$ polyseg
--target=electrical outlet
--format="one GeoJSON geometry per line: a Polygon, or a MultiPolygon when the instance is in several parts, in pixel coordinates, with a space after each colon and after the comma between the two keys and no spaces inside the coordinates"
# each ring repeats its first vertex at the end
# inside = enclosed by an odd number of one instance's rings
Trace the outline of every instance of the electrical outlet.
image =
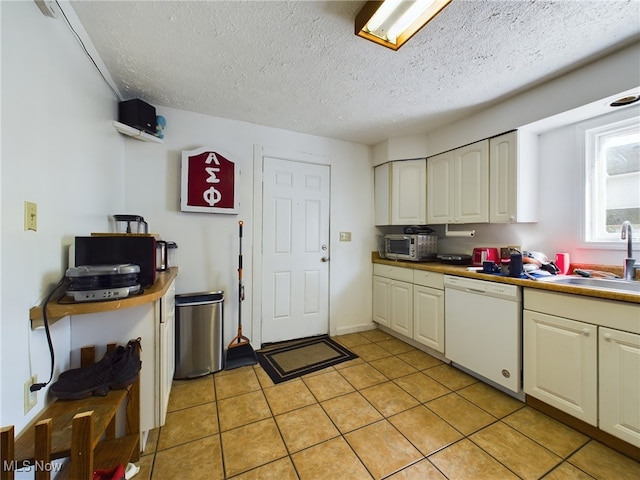
{"type": "Polygon", "coordinates": [[[37,391],[31,392],[30,390],[30,386],[37,383],[37,374],[35,374],[26,381],[24,385],[24,414],[28,413],[37,403],[37,391]]]}
{"type": "Polygon", "coordinates": [[[30,230],[37,231],[37,204],[32,202],[24,201],[24,231],[30,230]]]}
{"type": "Polygon", "coordinates": [[[351,232],[340,232],[340,234],[339,241],[344,242],[350,242],[351,240],[351,232]]]}

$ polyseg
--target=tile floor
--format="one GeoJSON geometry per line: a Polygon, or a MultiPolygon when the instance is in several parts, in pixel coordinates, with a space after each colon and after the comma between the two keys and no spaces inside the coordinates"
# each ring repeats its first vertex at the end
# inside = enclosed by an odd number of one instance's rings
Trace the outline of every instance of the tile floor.
{"type": "Polygon", "coordinates": [[[299,479],[304,480],[335,479],[540,479],[640,479],[640,464],[548,417],[454,368],[378,330],[340,336],[335,338],[356,353],[360,358],[275,386],[259,365],[245,367],[193,380],[174,382],[165,426],[151,432],[146,449],[139,463],[141,470],[135,478],[147,480],[185,479],[299,479]]]}

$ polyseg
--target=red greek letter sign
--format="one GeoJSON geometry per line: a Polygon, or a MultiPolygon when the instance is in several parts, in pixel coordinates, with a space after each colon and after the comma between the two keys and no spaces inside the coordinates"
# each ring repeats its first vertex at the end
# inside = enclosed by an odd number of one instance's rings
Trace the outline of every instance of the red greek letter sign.
{"type": "Polygon", "coordinates": [[[181,211],[213,213],[237,214],[236,187],[237,176],[235,167],[235,163],[209,148],[204,147],[198,149],[182,152],[182,176],[181,211]]]}

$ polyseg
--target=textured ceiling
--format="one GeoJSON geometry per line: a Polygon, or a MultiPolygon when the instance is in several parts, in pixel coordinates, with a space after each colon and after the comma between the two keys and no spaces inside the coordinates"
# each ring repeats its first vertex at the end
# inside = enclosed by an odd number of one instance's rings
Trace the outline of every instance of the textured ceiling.
{"type": "Polygon", "coordinates": [[[200,1],[92,1],[70,2],[124,99],[140,98],[152,104],[365,144],[374,144],[392,136],[408,135],[432,130],[640,39],[640,0],[559,0],[513,0],[503,1],[455,0],[396,53],[354,35],[354,19],[364,1],[200,1]]]}

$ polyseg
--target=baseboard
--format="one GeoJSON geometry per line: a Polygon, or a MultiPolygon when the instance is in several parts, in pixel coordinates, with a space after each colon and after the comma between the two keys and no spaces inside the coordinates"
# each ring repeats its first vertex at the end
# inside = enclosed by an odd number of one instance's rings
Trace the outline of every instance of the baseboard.
{"type": "Polygon", "coordinates": [[[378,328],[374,322],[368,322],[368,323],[344,327],[340,327],[336,329],[335,335],[344,335],[348,334],[357,333],[370,330],[378,328]]]}
{"type": "Polygon", "coordinates": [[[640,461],[640,448],[634,446],[616,437],[572,416],[527,394],[526,399],[527,405],[567,425],[584,434],[637,461],[640,461]]]}

